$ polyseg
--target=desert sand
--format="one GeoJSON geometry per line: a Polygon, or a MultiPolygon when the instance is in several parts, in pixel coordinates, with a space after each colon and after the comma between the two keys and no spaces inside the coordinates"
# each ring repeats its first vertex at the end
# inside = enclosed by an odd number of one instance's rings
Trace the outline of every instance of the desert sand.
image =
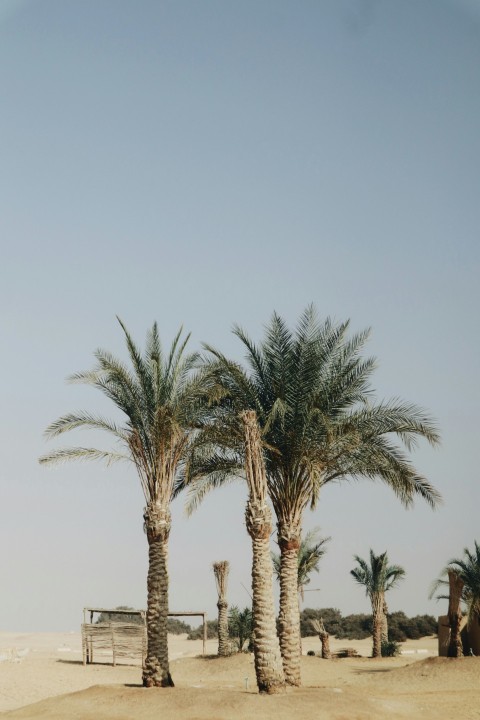
{"type": "MultiPolygon", "coordinates": [[[[141,687],[141,670],[139,662],[131,660],[112,667],[111,656],[98,657],[94,665],[82,666],[80,633],[43,633],[26,634],[0,633],[0,716],[5,718],[67,720],[152,720],[160,717],[164,720],[249,720],[257,716],[269,720],[288,720],[292,718],[332,720],[378,720],[386,718],[462,719],[469,720],[480,719],[480,658],[445,659],[437,657],[437,642],[434,637],[403,643],[403,654],[396,658],[374,660],[368,657],[372,646],[369,640],[359,641],[332,640],[332,650],[353,646],[363,657],[327,661],[304,654],[302,660],[303,687],[272,697],[259,696],[256,689],[253,659],[250,654],[238,654],[226,659],[215,658],[216,641],[209,641],[207,651],[212,655],[201,657],[201,642],[186,640],[185,636],[170,636],[171,671],[177,687],[169,689],[145,689],[141,687]]],[[[320,643],[316,637],[303,640],[303,653],[311,649],[320,652],[320,643]]]]}

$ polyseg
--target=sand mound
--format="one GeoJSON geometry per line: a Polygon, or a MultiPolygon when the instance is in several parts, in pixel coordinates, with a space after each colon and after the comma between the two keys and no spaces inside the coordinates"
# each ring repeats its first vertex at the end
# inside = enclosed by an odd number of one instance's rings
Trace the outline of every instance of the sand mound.
{"type": "MultiPolygon", "coordinates": [[[[292,690],[282,695],[267,697],[251,692],[232,690],[183,688],[161,689],[146,689],[138,687],[110,686],[96,686],[84,691],[51,699],[8,713],[2,717],[26,720],[79,720],[132,720],[159,720],[179,720],[179,718],[191,720],[244,720],[258,716],[280,720],[290,720],[295,717],[300,717],[304,720],[336,720],[345,719],[370,720],[374,717],[385,717],[388,707],[363,696],[341,690],[335,691],[329,688],[322,691],[310,688],[292,690]]],[[[388,713],[388,718],[405,718],[412,710],[410,706],[407,714],[388,713]]]]}

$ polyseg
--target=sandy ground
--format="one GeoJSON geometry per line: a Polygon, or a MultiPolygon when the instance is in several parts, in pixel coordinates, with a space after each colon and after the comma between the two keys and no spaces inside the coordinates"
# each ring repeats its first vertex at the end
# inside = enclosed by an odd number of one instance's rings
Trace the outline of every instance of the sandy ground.
{"type": "MultiPolygon", "coordinates": [[[[76,633],[28,634],[0,633],[0,714],[2,718],[68,720],[151,720],[161,717],[165,720],[249,720],[257,715],[266,720],[288,720],[292,718],[332,720],[372,720],[406,718],[480,720],[480,658],[446,659],[437,657],[437,640],[432,638],[406,642],[402,647],[404,654],[398,658],[374,660],[368,658],[371,648],[370,641],[331,641],[333,651],[342,647],[354,647],[363,657],[328,661],[304,655],[302,662],[303,687],[272,697],[259,696],[256,691],[253,659],[249,654],[236,655],[229,658],[201,657],[201,642],[185,640],[185,636],[171,636],[170,641],[171,672],[177,687],[170,689],[145,689],[141,687],[141,667],[133,661],[111,667],[111,656],[98,657],[99,662],[88,666],[82,664],[80,635],[76,633]]],[[[303,641],[303,651],[320,650],[318,638],[310,638],[303,641]]],[[[216,653],[216,642],[209,640],[207,652],[216,653]]]]}

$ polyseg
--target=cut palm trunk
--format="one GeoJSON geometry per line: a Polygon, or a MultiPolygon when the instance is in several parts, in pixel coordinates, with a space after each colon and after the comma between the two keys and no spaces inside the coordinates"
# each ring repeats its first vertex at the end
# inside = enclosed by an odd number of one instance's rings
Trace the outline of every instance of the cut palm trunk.
{"type": "Polygon", "coordinates": [[[317,633],[319,637],[321,643],[322,653],[322,659],[331,659],[331,653],[329,641],[329,634],[326,630],[322,618],[319,620],[315,619],[310,621],[312,627],[317,633]]]}
{"type": "Polygon", "coordinates": [[[449,586],[449,599],[448,614],[450,630],[450,636],[447,654],[448,657],[458,658],[463,656],[463,650],[460,630],[461,626],[462,614],[460,606],[462,591],[465,583],[458,573],[451,569],[448,570],[449,586]]]}
{"type": "Polygon", "coordinates": [[[276,627],[273,587],[273,569],[270,546],[270,537],[272,530],[271,511],[266,500],[267,495],[265,470],[262,452],[261,439],[255,412],[247,411],[242,414],[245,437],[245,468],[249,494],[246,510],[246,522],[247,530],[252,540],[252,580],[253,640],[256,678],[259,692],[269,694],[284,691],[285,683],[280,650],[276,627]]]}
{"type": "Polygon", "coordinates": [[[168,541],[171,524],[170,510],[153,503],[146,508],[144,516],[145,526],[149,547],[149,562],[147,582],[147,611],[146,615],[147,635],[147,654],[143,670],[143,686],[148,687],[173,687],[174,685],[169,669],[167,625],[168,615],[168,541]]]}
{"type": "Polygon", "coordinates": [[[300,546],[301,534],[300,524],[295,522],[278,521],[278,542],[280,549],[280,597],[279,630],[280,644],[286,683],[293,686],[301,686],[301,672],[300,668],[301,648],[300,617],[298,595],[298,555],[300,546]]]}
{"type": "Polygon", "coordinates": [[[227,656],[231,654],[228,624],[228,605],[226,597],[227,591],[229,569],[229,565],[228,561],[213,562],[213,566],[218,596],[217,609],[218,607],[218,656],[227,656]]]}

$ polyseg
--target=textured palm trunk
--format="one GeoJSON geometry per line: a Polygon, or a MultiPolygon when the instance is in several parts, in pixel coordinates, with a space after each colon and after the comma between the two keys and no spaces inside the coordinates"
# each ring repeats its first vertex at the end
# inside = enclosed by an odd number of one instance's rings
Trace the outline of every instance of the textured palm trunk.
{"type": "Polygon", "coordinates": [[[381,657],[382,627],[384,614],[383,609],[384,598],[382,593],[378,593],[371,598],[372,606],[373,643],[372,653],[372,657],[376,658],[381,657]]]}
{"type": "Polygon", "coordinates": [[[388,607],[386,602],[384,598],[382,610],[382,619],[381,638],[381,642],[388,642],[388,607]]]}
{"type": "Polygon", "coordinates": [[[168,618],[168,571],[167,567],[168,551],[168,541],[171,524],[170,510],[152,502],[146,509],[144,515],[145,526],[149,547],[149,562],[147,582],[148,589],[146,622],[147,626],[147,654],[143,671],[143,686],[148,687],[157,686],[166,687],[174,685],[169,669],[168,652],[167,622],[168,618]]]}
{"type": "Polygon", "coordinates": [[[230,649],[230,645],[228,625],[228,604],[226,600],[220,600],[217,602],[218,614],[218,656],[227,656],[231,654],[230,649]]]}
{"type": "Polygon", "coordinates": [[[329,634],[326,630],[323,621],[319,623],[318,632],[319,638],[321,643],[322,651],[322,659],[331,659],[331,653],[329,641],[329,634]]]}
{"type": "Polygon", "coordinates": [[[261,447],[261,441],[255,412],[249,411],[242,414],[245,433],[245,464],[249,495],[245,514],[247,530],[252,540],[252,590],[253,640],[256,677],[259,692],[272,694],[286,689],[279,643],[277,634],[273,590],[273,568],[270,545],[270,536],[272,532],[271,512],[266,500],[267,489],[265,471],[261,447]]]}
{"type": "Polygon", "coordinates": [[[460,607],[461,595],[463,589],[464,583],[461,577],[453,570],[448,570],[449,584],[449,599],[448,614],[450,630],[450,635],[449,644],[447,652],[447,656],[457,658],[463,656],[463,649],[460,630],[462,615],[460,607]]]}
{"type": "Polygon", "coordinates": [[[230,646],[228,622],[228,605],[226,597],[227,592],[229,569],[229,561],[218,561],[213,563],[213,569],[217,588],[218,598],[217,606],[218,610],[218,656],[227,656],[231,654],[230,646]]]}
{"type": "Polygon", "coordinates": [[[290,523],[280,520],[277,525],[278,529],[278,541],[280,549],[280,598],[279,629],[280,645],[286,682],[290,685],[301,686],[301,673],[300,669],[301,649],[300,619],[298,595],[298,556],[300,545],[301,529],[299,523],[290,523]]]}
{"type": "Polygon", "coordinates": [[[314,619],[310,621],[312,627],[318,634],[321,643],[322,651],[322,659],[331,659],[331,653],[329,641],[329,633],[327,632],[322,619],[318,620],[314,619]]]}

